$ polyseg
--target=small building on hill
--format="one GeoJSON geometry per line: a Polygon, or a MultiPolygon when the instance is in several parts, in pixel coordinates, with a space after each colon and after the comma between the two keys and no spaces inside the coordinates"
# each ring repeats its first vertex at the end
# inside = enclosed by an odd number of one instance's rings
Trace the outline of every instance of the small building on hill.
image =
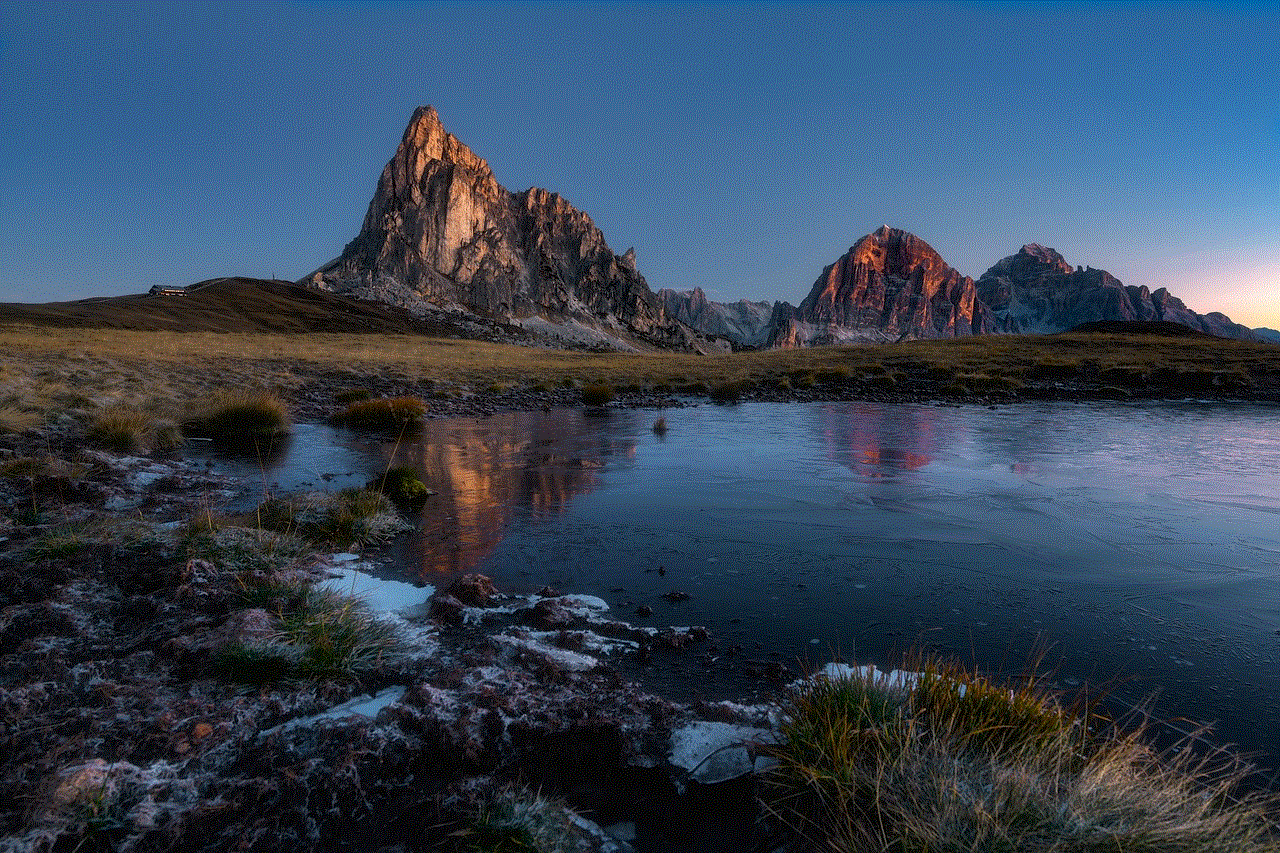
{"type": "Polygon", "coordinates": [[[184,287],[168,287],[159,285],[155,285],[150,289],[149,294],[155,296],[187,296],[187,289],[184,287]]]}

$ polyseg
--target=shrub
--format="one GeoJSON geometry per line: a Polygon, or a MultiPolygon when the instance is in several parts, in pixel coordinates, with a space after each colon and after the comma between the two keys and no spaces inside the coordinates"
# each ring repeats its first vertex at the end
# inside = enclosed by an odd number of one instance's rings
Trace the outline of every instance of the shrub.
{"type": "Polygon", "coordinates": [[[615,395],[612,387],[607,384],[596,384],[583,387],[581,391],[581,398],[584,405],[591,406],[603,406],[614,400],[615,395]]]}
{"type": "Polygon", "coordinates": [[[426,407],[423,401],[415,397],[395,397],[352,402],[344,411],[334,416],[333,420],[339,424],[354,428],[390,431],[420,427],[425,417],[426,407]]]}
{"type": "Polygon", "coordinates": [[[260,441],[272,439],[287,432],[289,427],[288,408],[279,397],[269,391],[244,391],[240,392],[228,392],[218,395],[182,424],[184,432],[210,438],[217,443],[229,446],[256,446],[260,441]]]}

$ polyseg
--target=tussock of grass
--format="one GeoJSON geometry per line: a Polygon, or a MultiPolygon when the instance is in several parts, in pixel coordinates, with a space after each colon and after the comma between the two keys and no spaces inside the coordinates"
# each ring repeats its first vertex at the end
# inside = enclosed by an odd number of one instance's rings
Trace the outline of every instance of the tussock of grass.
{"type": "Polygon", "coordinates": [[[27,559],[48,560],[62,560],[71,559],[94,544],[92,537],[84,530],[78,527],[61,527],[46,531],[29,544],[26,550],[27,559]]]}
{"type": "Polygon", "coordinates": [[[581,398],[584,405],[591,406],[603,406],[614,400],[615,394],[613,387],[607,384],[594,384],[585,386],[581,390],[581,398]]]}
{"type": "Polygon", "coordinates": [[[451,850],[469,853],[570,853],[584,848],[583,840],[575,827],[571,810],[562,802],[525,789],[512,787],[503,789],[493,794],[481,805],[472,825],[453,834],[451,850]]]}
{"type": "Polygon", "coordinates": [[[288,431],[289,419],[287,405],[276,395],[267,391],[232,391],[217,394],[182,424],[187,433],[212,439],[216,442],[231,446],[252,445],[260,441],[272,439],[288,431]]]}
{"type": "Polygon", "coordinates": [[[113,406],[95,415],[86,433],[87,440],[94,445],[118,453],[130,453],[143,449],[154,426],[154,418],[148,413],[132,406],[113,406]]]}
{"type": "Polygon", "coordinates": [[[398,640],[398,633],[394,624],[380,619],[360,600],[323,587],[312,587],[296,609],[280,614],[281,629],[277,640],[282,644],[299,650],[294,667],[296,674],[309,678],[348,678],[358,670],[377,665],[393,652],[398,640]]]}
{"type": "Polygon", "coordinates": [[[363,400],[350,403],[345,410],[335,415],[332,420],[337,424],[359,429],[392,431],[421,426],[426,412],[426,407],[423,401],[415,397],[398,397],[363,400]]]}
{"type": "Polygon", "coordinates": [[[264,529],[293,534],[318,544],[346,547],[384,541],[409,527],[395,511],[395,507],[384,494],[366,489],[347,488],[337,493],[314,493],[284,498],[271,498],[259,505],[256,514],[257,523],[264,529]]]}
{"type": "Polygon", "coordinates": [[[1092,734],[1084,721],[1031,681],[1009,688],[957,667],[928,664],[916,682],[897,685],[870,674],[816,683],[798,692],[786,708],[778,746],[768,748],[779,763],[766,778],[765,806],[814,847],[837,851],[1015,851],[1064,853],[1092,851],[1227,851],[1251,853],[1278,849],[1268,829],[1267,808],[1275,804],[1258,794],[1232,799],[1243,771],[1233,767],[1210,773],[1184,750],[1181,758],[1161,757],[1144,744],[1141,732],[1092,734]]]}
{"type": "Polygon", "coordinates": [[[710,386],[708,393],[711,399],[716,403],[727,404],[738,402],[749,386],[748,382],[743,380],[717,382],[710,386]]]}
{"type": "Polygon", "coordinates": [[[369,390],[361,388],[353,388],[337,392],[334,396],[335,401],[341,405],[345,405],[370,399],[372,395],[369,390]]]}

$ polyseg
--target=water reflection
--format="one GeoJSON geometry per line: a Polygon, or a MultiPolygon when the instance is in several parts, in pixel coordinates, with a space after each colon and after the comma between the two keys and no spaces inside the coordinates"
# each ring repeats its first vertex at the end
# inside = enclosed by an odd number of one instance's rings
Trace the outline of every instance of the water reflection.
{"type": "Polygon", "coordinates": [[[889,477],[902,470],[915,471],[927,466],[937,453],[941,436],[940,422],[943,416],[936,408],[896,408],[864,404],[837,405],[818,408],[816,428],[832,460],[849,468],[855,473],[871,477],[889,477]]]}
{"type": "Polygon", "coordinates": [[[547,518],[562,512],[573,498],[593,490],[607,461],[634,458],[633,419],[621,413],[608,419],[592,418],[587,423],[582,410],[555,410],[551,412],[518,412],[498,414],[480,421],[432,421],[411,441],[383,447],[387,465],[409,465],[421,472],[422,479],[438,492],[424,509],[420,532],[411,547],[421,581],[438,584],[442,578],[476,570],[492,555],[514,518],[547,518]]]}

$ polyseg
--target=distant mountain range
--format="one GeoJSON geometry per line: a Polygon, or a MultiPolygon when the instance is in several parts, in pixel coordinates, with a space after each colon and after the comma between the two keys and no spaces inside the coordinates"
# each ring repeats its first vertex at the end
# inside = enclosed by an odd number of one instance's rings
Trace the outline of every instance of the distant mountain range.
{"type": "Polygon", "coordinates": [[[444,129],[434,108],[417,109],[398,148],[382,174],[361,231],[338,258],[301,282],[309,286],[406,307],[455,306],[519,325],[541,336],[625,348],[799,347],[840,342],[877,342],[1004,333],[1049,333],[1093,321],[1174,321],[1214,335],[1251,340],[1265,338],[1219,314],[1197,315],[1164,288],[1126,287],[1106,271],[1071,267],[1056,251],[1033,243],[995,264],[977,282],[950,267],[933,248],[913,234],[885,226],[857,241],[849,251],[824,270],[800,305],[742,301],[726,304],[708,300],[702,290],[651,292],[637,268],[634,250],[615,256],[589,217],[552,192],[535,188],[514,194],[500,185],[485,161],[444,129]]]}
{"type": "Polygon", "coordinates": [[[434,107],[418,107],[379,180],[360,231],[338,257],[290,288],[288,283],[227,279],[200,295],[133,297],[33,306],[0,306],[0,315],[67,323],[179,327],[195,319],[199,305],[215,325],[305,330],[349,325],[359,328],[439,328],[494,339],[535,338],[552,344],[628,350],[672,349],[704,352],[734,348],[787,348],[850,342],[883,342],[1009,333],[1053,333],[1091,322],[1173,322],[1216,336],[1280,344],[1280,331],[1250,330],[1219,313],[1197,314],[1165,289],[1127,286],[1105,271],[1072,266],[1056,251],[1032,242],[995,264],[976,281],[949,266],[922,238],[887,225],[863,237],[818,276],[806,298],[797,307],[784,302],[714,302],[701,290],[652,292],[638,269],[634,250],[615,255],[592,220],[557,194],[537,187],[514,193],[501,186],[486,162],[444,128],[434,107]],[[280,309],[295,300],[305,318],[296,323],[252,318],[232,305],[220,316],[216,300],[233,297],[240,302],[266,299],[280,309]],[[322,304],[298,296],[307,292],[347,297],[322,304]],[[162,303],[177,297],[184,306],[162,303]],[[350,324],[339,318],[349,308],[350,324]]]}

